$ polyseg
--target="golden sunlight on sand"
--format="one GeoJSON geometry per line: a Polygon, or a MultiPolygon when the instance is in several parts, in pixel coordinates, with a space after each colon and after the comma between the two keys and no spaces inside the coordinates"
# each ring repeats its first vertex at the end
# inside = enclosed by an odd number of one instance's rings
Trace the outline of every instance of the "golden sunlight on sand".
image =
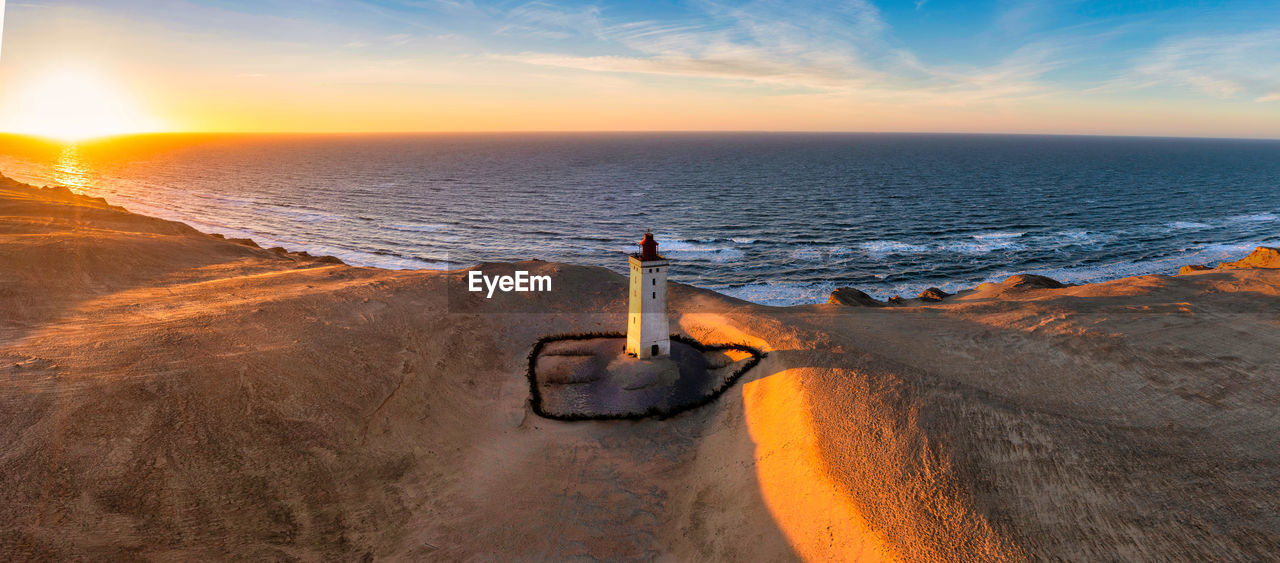
{"type": "Polygon", "coordinates": [[[807,560],[897,561],[882,536],[871,530],[853,502],[825,472],[803,394],[798,381],[805,369],[790,369],[746,384],[742,393],[750,437],[756,444],[756,471],[762,494],[776,522],[798,554],[807,560]]]}
{"type": "Polygon", "coordinates": [[[770,343],[760,338],[747,333],[736,327],[729,319],[722,315],[713,313],[683,313],[678,320],[679,326],[689,334],[708,342],[720,343],[729,342],[745,344],[766,352],[775,349],[770,343]]]}

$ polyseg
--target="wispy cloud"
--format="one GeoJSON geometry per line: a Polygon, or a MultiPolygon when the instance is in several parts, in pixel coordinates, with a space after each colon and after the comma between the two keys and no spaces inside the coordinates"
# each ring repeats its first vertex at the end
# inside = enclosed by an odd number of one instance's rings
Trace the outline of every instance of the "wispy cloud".
{"type": "Polygon", "coordinates": [[[925,65],[906,53],[901,59],[901,66],[911,68],[927,78],[910,87],[886,90],[882,95],[904,101],[955,106],[1002,100],[1031,99],[1050,95],[1058,90],[1044,82],[1043,76],[1066,65],[1064,50],[1068,49],[1061,42],[1045,41],[1030,44],[1017,49],[994,64],[983,66],[925,65]]]}
{"type": "Polygon", "coordinates": [[[1184,37],[1165,41],[1140,59],[1130,76],[1125,77],[1121,84],[1139,88],[1143,88],[1161,85],[1188,88],[1210,96],[1222,98],[1247,98],[1261,102],[1276,101],[1280,88],[1280,29],[1270,29],[1242,34],[1184,37]]]}
{"type": "Polygon", "coordinates": [[[599,9],[592,5],[575,11],[544,2],[531,2],[516,7],[506,12],[503,18],[503,22],[496,32],[501,35],[512,35],[548,39],[566,39],[582,35],[600,35],[602,25],[599,18],[599,9]]]}
{"type": "Polygon", "coordinates": [[[528,52],[498,57],[532,64],[591,71],[650,74],[742,81],[804,89],[837,89],[860,85],[881,75],[862,60],[865,45],[879,43],[883,24],[873,6],[857,0],[838,10],[823,10],[817,5],[756,2],[739,8],[707,3],[707,18],[695,24],[643,21],[603,23],[598,12],[570,13],[548,12],[544,5],[532,12],[524,7],[513,14],[524,30],[531,21],[548,26],[546,30],[563,33],[570,27],[613,45],[619,54],[586,55],[546,52],[528,52]]]}
{"type": "Polygon", "coordinates": [[[608,22],[605,13],[548,13],[549,5],[535,4],[535,19],[527,7],[513,13],[523,30],[533,22],[549,25],[544,29],[564,34],[571,28],[617,47],[617,54],[579,54],[549,51],[530,51],[492,56],[504,60],[584,71],[673,76],[766,86],[775,93],[806,93],[888,100],[906,96],[919,102],[952,105],[1015,97],[1033,97],[1046,90],[1036,80],[1057,65],[1051,58],[1056,52],[1047,41],[1020,49],[987,67],[949,67],[924,64],[911,52],[895,46],[889,36],[891,30],[873,4],[860,0],[837,3],[758,1],[739,6],[700,4],[706,12],[692,24],[651,21],[608,22]]]}

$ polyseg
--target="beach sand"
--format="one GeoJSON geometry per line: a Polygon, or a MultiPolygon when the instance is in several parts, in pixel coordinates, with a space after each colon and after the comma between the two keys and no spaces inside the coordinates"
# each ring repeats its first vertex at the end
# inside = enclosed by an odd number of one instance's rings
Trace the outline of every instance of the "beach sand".
{"type": "Polygon", "coordinates": [[[1263,264],[1050,289],[996,283],[938,301],[883,307],[825,305],[767,308],[676,283],[670,289],[672,328],[707,343],[729,342],[761,347],[769,356],[714,403],[666,420],[557,422],[530,413],[525,359],[535,339],[547,334],[623,330],[627,280],[605,269],[541,262],[482,265],[487,274],[524,270],[554,277],[552,293],[515,295],[525,308],[450,293],[465,273],[361,268],[202,234],[184,225],[136,215],[89,198],[2,181],[0,185],[0,552],[8,559],[521,559],[982,560],[1253,560],[1280,557],[1280,271],[1263,264]]]}

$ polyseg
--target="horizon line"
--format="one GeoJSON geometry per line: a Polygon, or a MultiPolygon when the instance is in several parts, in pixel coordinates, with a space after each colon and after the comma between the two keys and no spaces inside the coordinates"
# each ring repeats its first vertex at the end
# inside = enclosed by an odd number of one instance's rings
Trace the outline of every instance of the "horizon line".
{"type": "Polygon", "coordinates": [[[24,132],[0,131],[0,135],[21,137],[60,144],[92,143],[127,137],[172,135],[283,136],[385,136],[558,134],[767,134],[790,135],[913,135],[1067,137],[1155,139],[1269,141],[1280,141],[1280,137],[1252,137],[1086,133],[961,131],[876,130],[800,130],[732,129],[563,129],[514,129],[510,130],[410,130],[326,131],[275,131],[269,130],[247,131],[211,130],[169,131],[142,131],[105,135],[71,140],[24,132]]]}

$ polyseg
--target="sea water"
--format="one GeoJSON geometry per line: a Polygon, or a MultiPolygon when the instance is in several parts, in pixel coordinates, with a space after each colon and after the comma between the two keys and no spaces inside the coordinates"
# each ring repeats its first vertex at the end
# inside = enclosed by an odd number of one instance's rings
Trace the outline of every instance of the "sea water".
{"type": "Polygon", "coordinates": [[[393,268],[459,268],[485,261],[547,260],[601,266],[625,273],[626,258],[647,228],[653,231],[671,265],[671,279],[770,305],[822,302],[835,286],[854,286],[882,298],[897,294],[912,296],[931,285],[951,291],[1019,273],[1038,273],[1069,282],[1088,282],[1134,275],[1175,272],[1182,265],[1240,258],[1255,246],[1280,244],[1280,141],[1042,136],[888,134],[633,133],[627,134],[221,135],[143,135],[65,146],[0,135],[0,173],[38,184],[62,184],[141,213],[187,222],[198,229],[341,258],[352,264],[393,268]]]}

